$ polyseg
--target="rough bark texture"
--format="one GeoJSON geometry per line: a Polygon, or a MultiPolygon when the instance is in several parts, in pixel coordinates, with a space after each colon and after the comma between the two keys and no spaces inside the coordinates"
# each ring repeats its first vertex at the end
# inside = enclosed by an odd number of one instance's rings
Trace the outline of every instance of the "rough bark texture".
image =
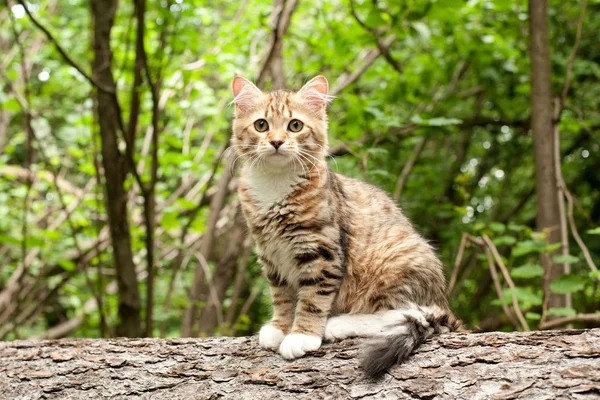
{"type": "MultiPolygon", "coordinates": [[[[560,212],[558,198],[558,190],[556,176],[556,167],[554,163],[553,113],[552,104],[551,71],[549,48],[547,4],[547,0],[529,0],[530,25],[530,53],[532,74],[531,79],[532,86],[531,99],[531,126],[533,137],[536,185],[536,200],[537,210],[536,223],[538,231],[546,231],[546,242],[551,243],[561,243],[560,224],[560,212]]],[[[551,257],[541,255],[541,264],[548,273],[546,279],[550,282],[567,272],[563,266],[552,262],[551,257]]],[[[554,293],[550,293],[548,307],[569,307],[568,296],[554,293]]],[[[553,254],[561,254],[556,250],[553,254]]]]}
{"type": "Polygon", "coordinates": [[[591,399],[600,397],[600,329],[584,331],[539,331],[523,333],[449,334],[435,337],[420,348],[414,356],[403,365],[394,367],[380,382],[367,381],[357,368],[358,345],[362,340],[352,340],[325,346],[311,356],[290,362],[283,360],[278,354],[260,349],[255,338],[66,340],[54,341],[21,341],[0,343],[0,390],[3,398],[37,399],[46,398],[93,399],[103,398],[234,399],[330,399],[351,398],[388,399],[433,398],[448,399],[467,398],[490,399],[591,399]]]}

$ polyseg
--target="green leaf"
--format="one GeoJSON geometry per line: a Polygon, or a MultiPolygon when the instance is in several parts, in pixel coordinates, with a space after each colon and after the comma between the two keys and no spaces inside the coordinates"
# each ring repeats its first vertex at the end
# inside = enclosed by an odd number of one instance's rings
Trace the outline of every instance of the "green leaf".
{"type": "Polygon", "coordinates": [[[537,313],[531,312],[526,312],[525,316],[527,319],[534,320],[539,320],[541,319],[541,315],[537,313]]]}
{"type": "Polygon", "coordinates": [[[546,252],[551,253],[560,248],[563,245],[560,243],[552,243],[554,244],[550,244],[546,245],[545,250],[546,252]]]}
{"type": "Polygon", "coordinates": [[[84,151],[76,147],[69,147],[67,150],[73,157],[78,158],[83,158],[85,154],[84,151]]]}
{"type": "Polygon", "coordinates": [[[94,164],[90,162],[86,163],[84,163],[79,166],[78,169],[79,171],[83,172],[88,175],[93,176],[95,176],[96,172],[96,170],[94,164]]]}
{"type": "Polygon", "coordinates": [[[0,235],[0,243],[3,243],[15,245],[20,245],[21,243],[21,241],[11,236],[5,235],[0,235]]]}
{"type": "Polygon", "coordinates": [[[558,316],[565,317],[574,316],[578,313],[572,308],[549,308],[547,312],[548,315],[558,316]]]}
{"type": "Polygon", "coordinates": [[[75,264],[73,261],[64,259],[66,260],[59,260],[57,264],[62,267],[65,271],[72,271],[74,270],[76,265],[75,264]]]}
{"type": "Polygon", "coordinates": [[[176,201],[177,206],[178,206],[186,210],[191,210],[197,207],[198,205],[198,203],[184,198],[181,198],[176,201]]]}
{"type": "Polygon", "coordinates": [[[508,225],[508,229],[511,231],[518,232],[522,231],[526,229],[526,226],[522,225],[515,224],[513,223],[509,223],[508,225]]]}
{"type": "Polygon", "coordinates": [[[173,212],[165,212],[162,217],[161,220],[161,226],[166,230],[170,230],[175,228],[179,226],[179,223],[177,217],[177,213],[173,212]]]}
{"type": "Polygon", "coordinates": [[[428,41],[431,37],[431,32],[427,25],[425,23],[421,22],[414,22],[413,24],[412,22],[412,27],[426,40],[428,41]]]}
{"type": "Polygon", "coordinates": [[[427,120],[423,121],[425,125],[434,126],[441,126],[458,125],[462,123],[463,121],[459,119],[453,118],[449,118],[437,117],[439,118],[434,118],[427,120]]]}
{"type": "Polygon", "coordinates": [[[497,222],[491,222],[490,224],[490,228],[495,232],[499,233],[503,233],[506,229],[506,227],[504,224],[497,222]]]}
{"type": "Polygon", "coordinates": [[[383,25],[386,25],[386,21],[383,19],[381,14],[379,10],[377,9],[372,9],[367,16],[367,17],[364,22],[367,26],[371,27],[375,27],[383,25]]]}
{"type": "Polygon", "coordinates": [[[515,278],[526,279],[536,277],[543,276],[544,272],[543,268],[537,264],[526,264],[519,267],[515,268],[510,271],[510,275],[515,278]]]}
{"type": "Polygon", "coordinates": [[[535,252],[540,252],[544,250],[545,246],[545,242],[540,240],[527,240],[520,242],[513,248],[511,253],[513,257],[518,257],[535,252]]]}
{"type": "Polygon", "coordinates": [[[29,247],[43,247],[46,243],[47,242],[43,239],[38,237],[28,237],[26,240],[26,245],[29,247]]]}
{"type": "Polygon", "coordinates": [[[373,156],[382,157],[387,157],[389,153],[390,152],[386,149],[381,147],[371,147],[366,150],[366,154],[367,153],[373,156]]]}
{"type": "Polygon", "coordinates": [[[21,110],[21,106],[18,101],[14,98],[12,98],[7,101],[3,103],[2,104],[2,108],[7,111],[11,111],[14,112],[19,111],[21,110]]]}
{"type": "Polygon", "coordinates": [[[497,246],[506,245],[512,245],[516,243],[516,238],[515,238],[511,236],[500,236],[493,239],[493,243],[497,246]]]}
{"type": "Polygon", "coordinates": [[[574,292],[581,291],[585,286],[585,280],[581,277],[574,275],[566,274],[556,279],[550,283],[550,288],[552,292],[559,294],[573,293],[574,292]]]}
{"type": "Polygon", "coordinates": [[[54,230],[43,230],[42,233],[44,236],[51,240],[57,240],[61,238],[62,237],[61,233],[54,230]]]}
{"type": "Polygon", "coordinates": [[[369,175],[372,176],[380,176],[384,178],[390,177],[390,173],[386,170],[382,169],[374,169],[369,171],[369,175]]]}
{"type": "Polygon", "coordinates": [[[561,264],[572,264],[578,262],[579,262],[579,258],[571,255],[566,254],[568,255],[558,255],[553,257],[553,261],[556,263],[561,264]]]}
{"type": "Polygon", "coordinates": [[[507,288],[503,290],[504,295],[506,304],[512,304],[512,298],[513,294],[517,298],[518,302],[526,308],[533,306],[542,305],[542,298],[537,294],[530,288],[518,287],[513,288],[507,288]]]}
{"type": "Polygon", "coordinates": [[[473,229],[474,232],[477,232],[483,230],[485,228],[485,224],[483,223],[478,223],[474,225],[472,229],[473,229]]]}
{"type": "Polygon", "coordinates": [[[597,227],[586,231],[587,234],[596,235],[600,235],[600,227],[597,227]]]}

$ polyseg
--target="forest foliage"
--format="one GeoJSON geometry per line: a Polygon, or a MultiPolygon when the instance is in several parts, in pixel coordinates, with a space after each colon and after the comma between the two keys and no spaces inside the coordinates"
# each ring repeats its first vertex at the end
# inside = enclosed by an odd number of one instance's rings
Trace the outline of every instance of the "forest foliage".
{"type": "Polygon", "coordinates": [[[336,97],[329,110],[331,169],[367,181],[389,192],[422,234],[436,246],[447,269],[452,307],[468,326],[489,330],[537,329],[555,318],[573,317],[576,326],[599,326],[600,196],[600,1],[549,1],[548,14],[553,103],[562,109],[554,123],[560,135],[558,159],[565,185],[560,195],[568,240],[551,244],[537,224],[535,169],[531,117],[531,72],[528,3],[522,0],[417,1],[277,0],[136,0],[132,2],[64,0],[3,0],[0,11],[0,338],[80,336],[92,337],[129,336],[251,335],[270,315],[269,294],[238,211],[234,158],[227,150],[232,115],[230,83],[236,72],[256,81],[261,88],[298,88],[316,74],[325,74],[336,97]],[[542,260],[568,265],[570,271],[556,279],[547,280],[542,260]],[[109,215],[121,216],[118,255],[109,215]],[[109,26],[111,58],[102,54],[102,29],[109,26]],[[568,297],[564,307],[549,307],[545,301],[552,294],[568,297]],[[123,195],[118,205],[107,201],[121,177],[123,195]],[[114,116],[116,135],[106,136],[107,125],[114,116]],[[118,113],[108,119],[106,106],[118,113]],[[115,145],[110,154],[107,146],[112,136],[115,145]],[[122,265],[133,266],[128,276],[122,265]]]}

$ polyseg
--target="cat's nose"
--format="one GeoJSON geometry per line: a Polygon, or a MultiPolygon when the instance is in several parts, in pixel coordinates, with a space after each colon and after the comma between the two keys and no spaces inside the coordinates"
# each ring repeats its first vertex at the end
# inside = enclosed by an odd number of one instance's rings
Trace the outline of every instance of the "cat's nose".
{"type": "Polygon", "coordinates": [[[269,142],[275,149],[277,149],[282,145],[284,144],[284,141],[282,140],[273,140],[269,142]]]}

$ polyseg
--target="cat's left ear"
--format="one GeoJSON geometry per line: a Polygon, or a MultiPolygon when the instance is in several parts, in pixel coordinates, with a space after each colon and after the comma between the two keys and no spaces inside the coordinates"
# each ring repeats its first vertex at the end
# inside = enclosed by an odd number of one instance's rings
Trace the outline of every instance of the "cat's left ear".
{"type": "Polygon", "coordinates": [[[316,110],[324,109],[327,104],[334,98],[328,94],[329,87],[327,79],[323,75],[319,75],[308,82],[302,87],[298,93],[297,93],[304,102],[312,108],[316,110]]]}
{"type": "Polygon", "coordinates": [[[255,86],[251,81],[237,74],[232,81],[232,90],[234,97],[233,103],[235,104],[237,109],[241,111],[245,111],[253,107],[261,97],[262,91],[255,86]]]}

